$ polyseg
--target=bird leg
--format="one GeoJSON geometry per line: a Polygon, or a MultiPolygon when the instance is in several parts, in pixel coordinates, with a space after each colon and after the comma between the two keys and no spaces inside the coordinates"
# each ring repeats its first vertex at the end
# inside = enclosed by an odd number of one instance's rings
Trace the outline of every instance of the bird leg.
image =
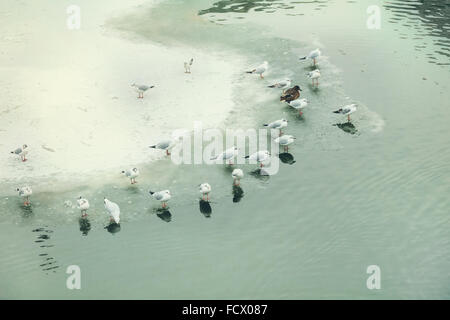
{"type": "Polygon", "coordinates": [[[207,201],[209,201],[209,194],[207,194],[207,201]]]}
{"type": "Polygon", "coordinates": [[[316,63],[316,58],[313,58],[313,62],[314,62],[313,64],[315,67],[316,63]]]}
{"type": "Polygon", "coordinates": [[[299,116],[302,116],[303,112],[302,113],[301,109],[299,109],[299,116]]]}
{"type": "Polygon", "coordinates": [[[350,122],[350,115],[347,115],[348,122],[350,122]]]}
{"type": "Polygon", "coordinates": [[[171,155],[171,154],[167,148],[166,150],[166,154],[167,156],[171,155]]]}
{"type": "Polygon", "coordinates": [[[263,74],[260,74],[260,78],[263,79],[264,79],[264,78],[263,74]]]}

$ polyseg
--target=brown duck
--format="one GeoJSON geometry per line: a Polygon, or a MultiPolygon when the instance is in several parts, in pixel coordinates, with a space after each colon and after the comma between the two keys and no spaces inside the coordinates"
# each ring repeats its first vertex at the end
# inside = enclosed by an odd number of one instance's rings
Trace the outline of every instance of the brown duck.
{"type": "Polygon", "coordinates": [[[300,87],[297,85],[293,87],[288,89],[285,91],[283,93],[280,97],[280,101],[285,101],[289,103],[290,102],[299,98],[300,96],[300,91],[302,91],[300,87]]]}

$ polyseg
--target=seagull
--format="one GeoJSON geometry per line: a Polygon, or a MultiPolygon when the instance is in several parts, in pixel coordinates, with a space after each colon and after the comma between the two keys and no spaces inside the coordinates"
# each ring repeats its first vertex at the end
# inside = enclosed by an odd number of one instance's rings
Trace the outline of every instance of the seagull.
{"type": "Polygon", "coordinates": [[[337,110],[332,112],[339,114],[346,115],[347,115],[347,119],[349,123],[350,121],[350,114],[351,114],[357,111],[357,109],[356,104],[351,104],[349,105],[344,106],[337,110]]]}
{"type": "Polygon", "coordinates": [[[240,185],[240,179],[242,179],[244,175],[244,173],[242,169],[237,168],[232,171],[232,176],[234,180],[234,185],[236,186],[240,185]]]}
{"type": "Polygon", "coordinates": [[[285,101],[288,103],[291,101],[298,99],[300,97],[300,93],[302,90],[300,86],[297,85],[293,87],[283,92],[283,93],[280,97],[280,101],[285,101]]]}
{"type": "Polygon", "coordinates": [[[308,100],[305,98],[301,98],[303,99],[297,99],[290,102],[289,103],[290,106],[299,111],[299,115],[301,116],[303,114],[302,109],[306,107],[308,104],[308,100]]]}
{"type": "Polygon", "coordinates": [[[81,211],[82,217],[88,216],[87,215],[87,210],[88,210],[90,206],[88,200],[80,196],[78,200],[77,201],[78,207],[81,211]]]}
{"type": "Polygon", "coordinates": [[[144,93],[148,90],[152,88],[154,88],[154,86],[141,85],[134,83],[133,82],[132,87],[135,87],[137,92],[138,92],[138,98],[144,98],[144,93]]]}
{"type": "Polygon", "coordinates": [[[119,206],[115,203],[108,200],[109,199],[104,198],[104,204],[105,208],[111,216],[110,219],[111,223],[113,221],[117,224],[119,224],[120,220],[120,210],[119,206]]]}
{"type": "Polygon", "coordinates": [[[193,58],[191,58],[189,62],[184,62],[185,73],[191,73],[190,67],[192,66],[193,62],[193,58]]]}
{"type": "Polygon", "coordinates": [[[285,90],[284,89],[289,88],[291,85],[292,81],[288,79],[286,79],[281,81],[268,86],[270,88],[276,88],[283,89],[283,90],[283,94],[285,90]]]}
{"type": "Polygon", "coordinates": [[[268,124],[264,124],[264,126],[273,129],[279,129],[280,131],[279,133],[281,136],[282,132],[281,128],[287,127],[288,123],[289,122],[285,119],[279,119],[281,120],[277,120],[268,124]]]}
{"type": "Polygon", "coordinates": [[[170,155],[170,154],[169,150],[173,148],[175,145],[177,141],[174,139],[169,139],[161,141],[155,145],[150,146],[150,148],[154,148],[164,150],[166,151],[166,155],[170,155]]]}
{"type": "Polygon", "coordinates": [[[11,151],[11,154],[14,154],[20,156],[22,161],[23,162],[27,161],[26,156],[28,154],[28,150],[26,149],[29,147],[25,144],[21,147],[20,147],[13,151],[11,151]]]}
{"type": "Polygon", "coordinates": [[[319,68],[308,73],[307,75],[311,80],[312,78],[312,82],[313,88],[315,85],[315,79],[316,81],[317,88],[319,84],[319,79],[321,75],[319,68]]]}
{"type": "Polygon", "coordinates": [[[284,147],[284,151],[287,152],[288,152],[290,143],[293,143],[296,138],[294,136],[290,135],[283,135],[283,136],[276,138],[274,141],[279,144],[279,145],[284,147]]]}
{"type": "Polygon", "coordinates": [[[204,200],[206,194],[206,200],[209,201],[209,193],[210,193],[212,189],[210,185],[207,183],[203,183],[199,185],[199,191],[202,195],[202,200],[204,200]]]}
{"type": "Polygon", "coordinates": [[[260,163],[261,169],[263,166],[263,162],[267,161],[270,157],[270,153],[266,150],[260,150],[262,151],[258,151],[249,156],[245,156],[245,158],[250,160],[255,161],[260,163]]]}
{"type": "Polygon", "coordinates": [[[167,204],[167,203],[171,198],[171,194],[169,190],[162,190],[164,191],[155,192],[149,191],[150,195],[152,195],[154,199],[160,201],[162,204],[162,208],[166,208],[167,204]]]}
{"type": "Polygon", "coordinates": [[[268,62],[266,61],[264,61],[264,63],[254,69],[250,71],[245,72],[247,73],[254,74],[259,74],[261,79],[263,79],[264,78],[263,73],[267,71],[268,67],[268,62]]]}
{"type": "Polygon", "coordinates": [[[137,168],[133,168],[125,171],[120,172],[126,176],[126,177],[130,178],[131,182],[131,184],[133,184],[137,183],[136,179],[139,175],[139,170],[137,168]]]}
{"type": "Polygon", "coordinates": [[[19,196],[25,199],[24,204],[26,206],[30,205],[29,197],[32,195],[32,188],[29,186],[23,186],[25,187],[20,187],[15,190],[19,193],[19,196]]]}
{"type": "Polygon", "coordinates": [[[312,59],[315,66],[316,64],[316,59],[321,56],[321,51],[318,49],[314,49],[316,50],[311,51],[308,55],[299,59],[300,60],[312,59]]]}
{"type": "Polygon", "coordinates": [[[233,164],[233,160],[238,154],[238,148],[236,147],[231,147],[220,154],[211,158],[211,160],[215,160],[222,161],[222,160],[229,161],[230,166],[231,165],[233,164]]]}

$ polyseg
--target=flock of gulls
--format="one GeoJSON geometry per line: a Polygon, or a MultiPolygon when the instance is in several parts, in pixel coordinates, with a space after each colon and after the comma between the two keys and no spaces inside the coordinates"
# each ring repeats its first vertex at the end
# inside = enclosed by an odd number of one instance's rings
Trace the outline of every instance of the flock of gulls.
{"type": "MultiPolygon", "coordinates": [[[[285,102],[290,106],[298,111],[301,117],[303,114],[303,109],[308,106],[309,101],[305,98],[300,98],[302,90],[299,85],[292,86],[292,80],[286,79],[267,86],[271,88],[282,89],[280,100],[285,102]]],[[[288,121],[285,119],[281,119],[263,125],[271,129],[275,129],[279,130],[279,135],[274,141],[284,148],[285,153],[289,151],[289,145],[295,142],[295,137],[291,135],[283,134],[282,130],[288,126],[288,121]]],[[[317,61],[321,55],[320,49],[315,49],[305,56],[300,58],[301,61],[308,60],[312,60],[315,69],[307,73],[307,77],[311,79],[313,88],[319,86],[320,71],[317,67],[317,61]]],[[[120,206],[104,197],[104,206],[110,217],[110,223],[120,224],[120,206]]],[[[233,160],[238,154],[238,147],[232,147],[211,158],[211,160],[222,161],[229,165],[233,165],[233,160]]],[[[152,198],[161,203],[163,209],[167,208],[167,203],[171,198],[171,194],[170,190],[154,191],[149,190],[149,193],[152,198]]],[[[180,138],[172,138],[160,142],[149,147],[165,151],[167,156],[170,156],[170,151],[178,142],[180,138]]],[[[270,153],[266,150],[260,150],[244,158],[257,162],[261,168],[270,158],[270,153]]],[[[24,199],[24,206],[31,206],[30,197],[33,192],[31,187],[27,185],[16,189],[20,197],[24,199]]],[[[350,114],[354,113],[357,109],[355,104],[349,104],[332,112],[346,116],[349,123],[350,121],[350,114]]],[[[203,202],[209,202],[209,195],[212,190],[211,184],[205,182],[198,186],[199,193],[201,194],[203,202]]],[[[131,168],[120,172],[130,180],[131,184],[137,184],[137,178],[140,174],[138,168],[131,168]]],[[[81,213],[82,218],[87,217],[87,212],[90,207],[88,199],[81,197],[77,198],[77,205],[81,213]]],[[[269,69],[269,65],[267,61],[246,73],[259,75],[260,79],[264,79],[264,73],[269,69]]],[[[22,162],[26,162],[28,153],[28,145],[25,144],[10,153],[16,156],[19,156],[22,162]]],[[[242,169],[236,168],[231,173],[234,187],[239,187],[240,181],[243,177],[244,173],[242,169]]],[[[139,99],[143,99],[145,92],[155,86],[137,84],[133,83],[132,86],[136,89],[139,99]]],[[[185,73],[191,73],[191,67],[194,60],[190,59],[189,61],[184,63],[185,73]]]]}

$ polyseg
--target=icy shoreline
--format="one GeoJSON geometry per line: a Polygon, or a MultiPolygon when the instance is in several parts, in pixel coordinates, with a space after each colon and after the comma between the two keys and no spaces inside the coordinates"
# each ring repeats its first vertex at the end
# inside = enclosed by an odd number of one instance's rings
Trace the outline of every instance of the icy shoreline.
{"type": "MultiPolygon", "coordinates": [[[[30,18],[26,24],[16,21],[17,26],[9,26],[7,33],[0,41],[7,49],[1,57],[0,116],[0,157],[2,192],[9,194],[11,187],[20,184],[46,180],[87,183],[89,176],[149,162],[161,158],[160,153],[147,147],[170,134],[173,130],[187,127],[197,119],[211,127],[220,125],[233,107],[232,94],[233,75],[239,67],[233,58],[228,57],[227,61],[211,52],[204,52],[188,47],[167,48],[150,42],[139,43],[108,34],[99,24],[88,25],[77,31],[68,31],[59,23],[30,18]],[[9,152],[24,143],[30,146],[29,161],[23,164],[9,152]],[[157,86],[142,99],[137,99],[137,95],[131,86],[133,82],[157,86]],[[193,57],[192,74],[184,74],[183,62],[193,57]],[[35,36],[45,29],[51,35],[37,42],[35,36]]],[[[81,4],[82,11],[92,16],[97,10],[86,8],[95,4],[81,4]]],[[[103,23],[108,17],[97,16],[92,21],[103,23]]]]}

